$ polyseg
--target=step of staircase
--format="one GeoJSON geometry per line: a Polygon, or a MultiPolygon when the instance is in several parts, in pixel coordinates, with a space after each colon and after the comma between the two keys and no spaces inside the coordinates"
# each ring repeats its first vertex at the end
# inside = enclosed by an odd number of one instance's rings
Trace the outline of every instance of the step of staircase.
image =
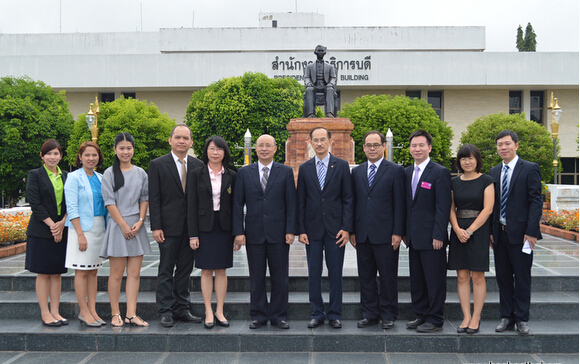
{"type": "Polygon", "coordinates": [[[456,334],[456,322],[445,321],[443,331],[432,334],[422,334],[405,328],[405,321],[397,321],[393,329],[383,330],[377,325],[363,329],[357,329],[355,320],[344,320],[342,329],[332,329],[327,325],[314,329],[308,329],[306,320],[290,321],[290,330],[281,330],[269,325],[256,330],[249,329],[247,320],[231,320],[229,328],[216,327],[211,330],[204,329],[202,325],[179,322],[172,328],[161,327],[157,320],[151,322],[151,327],[130,327],[114,328],[109,325],[98,328],[89,328],[80,325],[77,320],[71,320],[70,325],[57,328],[49,328],[41,325],[39,319],[1,319],[0,324],[0,347],[2,351],[117,352],[320,352],[365,353],[424,353],[578,353],[578,320],[539,320],[530,322],[531,335],[520,335],[513,331],[498,333],[493,332],[498,320],[483,320],[478,335],[456,334]]]}

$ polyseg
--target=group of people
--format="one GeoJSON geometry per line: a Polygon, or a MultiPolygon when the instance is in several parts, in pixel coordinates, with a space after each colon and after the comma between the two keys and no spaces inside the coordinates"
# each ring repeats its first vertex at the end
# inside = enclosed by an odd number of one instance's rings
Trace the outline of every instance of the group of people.
{"type": "Polygon", "coordinates": [[[119,133],[115,138],[115,163],[101,175],[94,170],[104,162],[100,148],[93,142],[82,143],[75,161],[79,169],[68,174],[57,167],[63,152],[55,140],[46,141],[40,150],[43,166],[28,173],[27,194],[33,212],[28,229],[27,270],[38,273],[36,289],[44,325],[57,326],[69,324],[59,313],[60,276],[68,268],[75,269],[75,288],[80,311],[78,318],[89,327],[105,324],[96,311],[97,271],[105,258],[110,260],[109,294],[113,326],[149,324],[135,314],[143,255],[152,252],[143,224],[148,208],[152,233],[160,251],[156,301],[161,326],[172,327],[176,320],[199,323],[203,320],[190,311],[190,276],[194,265],[201,270],[201,288],[205,309],[204,327],[230,326],[223,312],[227,286],[226,269],[233,267],[233,252],[245,246],[250,278],[250,329],[258,329],[269,322],[280,329],[288,329],[289,247],[296,239],[306,247],[311,314],[308,328],[320,327],[327,320],[332,328],[342,328],[342,274],[346,243],[356,248],[363,319],[356,326],[363,328],[380,323],[383,330],[392,328],[398,316],[398,261],[401,242],[408,247],[412,305],[416,318],[405,325],[420,332],[434,332],[443,329],[447,270],[457,270],[458,293],[464,317],[456,332],[478,333],[486,291],[485,272],[489,270],[489,245],[494,249],[496,275],[500,292],[501,321],[496,331],[505,331],[516,325],[519,333],[528,333],[532,257],[531,251],[540,237],[539,224],[542,209],[539,165],[518,158],[518,135],[506,129],[496,137],[497,150],[504,163],[491,169],[489,176],[481,173],[482,159],[475,145],[465,144],[458,152],[456,164],[460,175],[452,179],[448,169],[430,160],[432,136],[421,129],[409,135],[409,149],[415,163],[406,169],[384,159],[385,135],[371,130],[364,136],[363,149],[368,160],[350,171],[348,163],[330,153],[331,132],[322,126],[310,130],[310,142],[316,155],[300,166],[296,185],[292,168],[273,161],[277,148],[275,138],[264,133],[255,142],[258,161],[235,172],[229,168],[230,151],[226,141],[217,135],[207,139],[200,160],[187,154],[193,143],[191,129],[179,124],[170,133],[171,152],[150,162],[148,174],[131,163],[135,141],[129,133],[119,133]],[[120,284],[126,268],[127,309],[124,321],[119,308],[120,284]],[[326,310],[322,296],[323,257],[328,271],[330,301],[326,310]],[[265,286],[267,268],[271,278],[271,294],[269,303],[265,286]],[[470,279],[473,283],[474,306],[471,314],[470,279]],[[216,300],[215,312],[211,304],[214,291],[216,300]]]}

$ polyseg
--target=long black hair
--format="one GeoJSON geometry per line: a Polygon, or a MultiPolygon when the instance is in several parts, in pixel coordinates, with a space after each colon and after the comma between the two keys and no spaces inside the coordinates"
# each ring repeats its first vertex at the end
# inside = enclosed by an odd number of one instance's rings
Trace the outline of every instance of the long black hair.
{"type": "Polygon", "coordinates": [[[222,149],[224,152],[224,157],[222,161],[222,167],[227,168],[229,164],[231,159],[230,150],[226,141],[222,137],[218,136],[212,136],[207,139],[203,148],[203,154],[202,159],[206,166],[209,162],[208,151],[209,145],[212,141],[216,147],[222,149]]]}
{"type": "MultiPolygon", "coordinates": [[[[115,192],[121,188],[124,184],[124,178],[120,168],[120,160],[115,152],[113,167],[114,182],[113,191],[115,192]]],[[[126,141],[130,142],[134,148],[135,144],[133,136],[129,133],[124,132],[120,132],[115,136],[114,143],[115,148],[119,142],[126,141]]]]}

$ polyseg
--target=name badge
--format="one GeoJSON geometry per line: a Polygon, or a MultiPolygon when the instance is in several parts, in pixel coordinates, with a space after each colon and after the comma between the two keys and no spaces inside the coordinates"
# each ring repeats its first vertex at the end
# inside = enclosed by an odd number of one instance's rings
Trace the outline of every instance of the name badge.
{"type": "Polygon", "coordinates": [[[430,191],[432,184],[424,181],[423,181],[421,184],[421,188],[429,189],[430,191]]]}

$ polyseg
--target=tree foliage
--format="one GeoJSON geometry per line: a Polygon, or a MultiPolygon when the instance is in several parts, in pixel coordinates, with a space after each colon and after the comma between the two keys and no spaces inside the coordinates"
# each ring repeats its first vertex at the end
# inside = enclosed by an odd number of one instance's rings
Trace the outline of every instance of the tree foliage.
{"type": "Polygon", "coordinates": [[[402,149],[394,149],[394,161],[405,166],[414,163],[409,151],[408,136],[417,129],[423,129],[429,132],[433,137],[432,151],[429,158],[447,167],[451,167],[451,142],[453,135],[451,128],[446,123],[440,119],[430,105],[425,100],[403,96],[377,95],[367,95],[358,98],[351,104],[345,104],[339,113],[339,117],[349,117],[355,128],[351,134],[355,143],[355,162],[360,163],[366,159],[362,146],[365,133],[371,130],[377,130],[382,132],[386,135],[389,127],[393,134],[395,146],[402,145],[402,149]]]}
{"type": "Polygon", "coordinates": [[[253,143],[262,134],[270,134],[275,138],[278,146],[278,152],[275,156],[276,161],[281,162],[285,161],[284,148],[285,142],[289,135],[286,126],[292,118],[300,118],[302,114],[302,104],[304,88],[296,80],[279,78],[271,79],[261,73],[255,73],[247,72],[243,76],[222,79],[197,92],[193,93],[186,112],[186,123],[193,131],[194,149],[197,153],[201,153],[205,141],[209,136],[218,135],[224,138],[229,144],[232,156],[232,163],[243,164],[243,150],[234,148],[236,144],[243,146],[244,142],[244,135],[247,129],[251,131],[253,143]]]}
{"type": "MultiPolygon", "coordinates": [[[[57,139],[65,151],[68,144],[73,118],[69,110],[64,91],[55,93],[51,87],[40,81],[35,81],[27,77],[17,78],[5,77],[0,79],[0,190],[4,190],[4,194],[8,196],[10,206],[14,206],[25,193],[25,179],[30,169],[37,168],[42,165],[39,155],[42,144],[48,139],[57,139]]],[[[65,168],[65,164],[61,162],[61,168],[65,168]]]]}
{"type": "MultiPolygon", "coordinates": [[[[113,164],[114,156],[114,137],[120,132],[127,132],[133,135],[135,142],[133,164],[139,166],[147,171],[150,160],[156,158],[169,152],[171,148],[168,142],[171,130],[176,125],[175,120],[170,118],[165,114],[161,114],[157,107],[154,103],[121,97],[115,101],[100,104],[100,114],[97,122],[99,130],[99,135],[97,143],[101,149],[105,159],[101,171],[113,164]]],[[[75,123],[67,152],[69,164],[73,165],[76,155],[81,144],[86,141],[91,140],[91,134],[85,120],[86,114],[82,114],[75,123]]]]}
{"type": "Polygon", "coordinates": [[[517,29],[516,44],[516,48],[521,52],[535,52],[537,44],[535,31],[533,29],[531,23],[528,23],[525,30],[525,35],[523,35],[521,24],[517,29]]]}
{"type": "Polygon", "coordinates": [[[519,140],[519,147],[517,151],[518,156],[526,160],[539,164],[542,178],[542,180],[547,181],[551,180],[553,173],[553,144],[550,133],[542,126],[533,121],[526,120],[525,114],[508,114],[500,113],[487,115],[479,118],[473,123],[468,126],[466,131],[462,133],[460,141],[461,145],[468,143],[476,145],[481,153],[483,160],[483,165],[482,172],[487,173],[493,166],[498,165],[502,161],[497,152],[495,138],[500,131],[508,129],[517,133],[519,140]]]}

